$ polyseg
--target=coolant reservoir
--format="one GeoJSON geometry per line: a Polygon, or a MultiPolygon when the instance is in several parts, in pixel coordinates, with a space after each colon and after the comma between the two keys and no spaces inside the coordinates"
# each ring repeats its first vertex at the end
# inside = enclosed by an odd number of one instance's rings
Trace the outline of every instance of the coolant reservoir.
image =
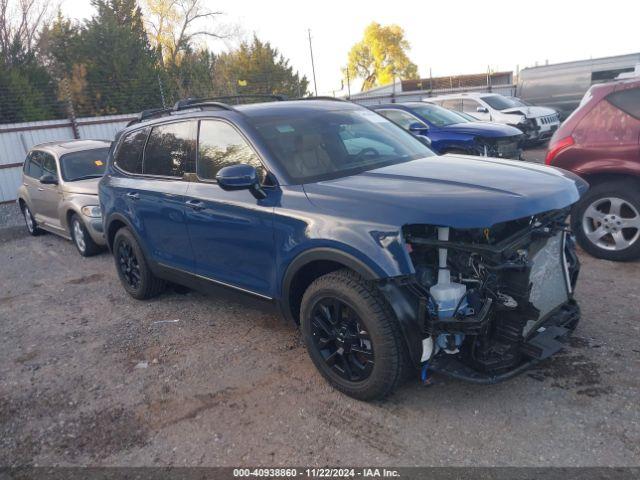
{"type": "MultiPolygon", "coordinates": [[[[453,282],[449,283],[438,283],[430,288],[430,293],[438,307],[439,318],[451,318],[454,314],[457,306],[466,293],[466,286],[462,284],[453,282]]],[[[465,305],[460,305],[460,309],[464,309],[465,305]]]]}

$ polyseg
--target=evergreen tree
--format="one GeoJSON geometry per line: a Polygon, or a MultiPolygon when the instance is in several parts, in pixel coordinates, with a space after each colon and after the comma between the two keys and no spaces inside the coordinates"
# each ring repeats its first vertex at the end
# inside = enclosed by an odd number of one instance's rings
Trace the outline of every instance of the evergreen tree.
{"type": "Polygon", "coordinates": [[[161,105],[161,98],[156,54],[149,43],[143,24],[141,11],[134,0],[94,0],[93,3],[97,10],[97,15],[88,22],[82,34],[83,55],[86,72],[87,96],[92,99],[92,109],[94,114],[107,114],[133,112],[161,105]]]}

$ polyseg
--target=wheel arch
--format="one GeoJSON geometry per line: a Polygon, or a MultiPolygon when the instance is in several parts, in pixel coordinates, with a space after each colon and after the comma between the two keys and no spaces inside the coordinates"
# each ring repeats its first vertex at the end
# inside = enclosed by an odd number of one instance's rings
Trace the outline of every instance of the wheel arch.
{"type": "Polygon", "coordinates": [[[113,244],[117,231],[122,228],[127,227],[132,233],[138,242],[142,245],[140,239],[135,230],[127,218],[118,214],[113,214],[106,223],[105,234],[105,239],[109,250],[112,251],[113,244]]]}
{"type": "Polygon", "coordinates": [[[307,288],[316,278],[333,271],[345,268],[349,269],[357,273],[366,280],[376,280],[382,278],[379,272],[362,260],[348,253],[335,248],[325,247],[319,247],[302,252],[289,264],[283,276],[280,299],[280,304],[283,315],[289,320],[299,324],[299,314],[302,297],[307,288]]]}

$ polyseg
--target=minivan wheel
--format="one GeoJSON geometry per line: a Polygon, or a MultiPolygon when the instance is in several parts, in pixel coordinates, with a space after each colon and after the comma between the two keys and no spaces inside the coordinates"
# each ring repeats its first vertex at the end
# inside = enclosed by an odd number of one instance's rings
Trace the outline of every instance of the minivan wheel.
{"type": "Polygon", "coordinates": [[[405,353],[398,325],[394,315],[374,285],[349,270],[339,270],[320,277],[309,286],[303,297],[301,307],[301,327],[303,338],[312,361],[320,372],[335,388],[352,397],[363,400],[384,398],[393,392],[404,375],[405,353]]]}
{"type": "Polygon", "coordinates": [[[154,275],[151,271],[140,247],[134,236],[128,228],[124,227],[116,232],[113,245],[113,250],[116,267],[117,272],[121,282],[126,291],[133,297],[140,300],[154,297],[161,293],[165,287],[165,282],[154,275]]]}
{"type": "Polygon", "coordinates": [[[632,182],[618,181],[597,184],[591,189],[587,193],[576,206],[572,221],[577,240],[582,248],[595,257],[615,261],[625,261],[640,258],[640,193],[632,182]]]}
{"type": "Polygon", "coordinates": [[[71,235],[75,245],[81,256],[88,257],[97,254],[101,249],[93,240],[82,221],[77,214],[73,214],[71,218],[70,227],[71,235]]]}
{"type": "Polygon", "coordinates": [[[37,236],[42,234],[44,232],[38,226],[28,206],[25,204],[22,209],[22,211],[29,234],[33,236],[37,236]]]}

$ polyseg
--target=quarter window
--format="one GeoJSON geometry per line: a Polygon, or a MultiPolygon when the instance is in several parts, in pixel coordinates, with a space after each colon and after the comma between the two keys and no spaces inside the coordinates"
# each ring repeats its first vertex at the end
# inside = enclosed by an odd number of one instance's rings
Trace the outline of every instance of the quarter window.
{"type": "Polygon", "coordinates": [[[197,132],[197,124],[194,120],[190,122],[179,122],[161,125],[152,128],[144,155],[143,174],[171,177],[182,177],[185,172],[192,171],[197,132]]]}
{"type": "Polygon", "coordinates": [[[243,137],[238,133],[236,129],[224,122],[203,120],[200,124],[197,164],[197,173],[199,178],[206,180],[214,180],[217,173],[223,167],[239,164],[248,164],[257,169],[260,180],[264,180],[266,172],[259,158],[243,137]]]}
{"type": "Polygon", "coordinates": [[[147,137],[149,132],[149,128],[144,128],[130,133],[125,136],[122,141],[115,157],[115,164],[123,171],[134,174],[142,174],[142,154],[147,137]]]}
{"type": "Polygon", "coordinates": [[[615,92],[606,97],[609,102],[622,111],[640,120],[640,88],[634,88],[615,92]]]}

